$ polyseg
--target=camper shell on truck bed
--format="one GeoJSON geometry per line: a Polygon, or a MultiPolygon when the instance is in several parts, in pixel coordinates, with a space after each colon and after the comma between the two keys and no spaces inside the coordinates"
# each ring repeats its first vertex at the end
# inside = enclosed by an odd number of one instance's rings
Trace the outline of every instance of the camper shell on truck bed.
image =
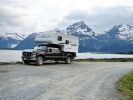
{"type": "Polygon", "coordinates": [[[62,51],[69,52],[76,52],[77,54],[78,50],[79,42],[79,38],[75,36],[69,35],[63,33],[57,32],[49,32],[51,33],[47,32],[45,33],[41,33],[37,35],[36,40],[35,38],[36,43],[41,44],[47,44],[45,43],[50,44],[56,44],[62,46],[62,51]]]}
{"type": "Polygon", "coordinates": [[[38,45],[38,46],[31,50],[24,50],[22,56],[23,61],[25,64],[29,64],[31,61],[35,61],[37,65],[42,65],[44,61],[51,60],[56,62],[61,61],[65,61],[67,63],[71,63],[76,56],[76,53],[78,53],[79,39],[79,38],[74,36],[68,35],[62,33],[56,32],[45,32],[47,33],[42,33],[38,34],[35,40],[38,45]]]}

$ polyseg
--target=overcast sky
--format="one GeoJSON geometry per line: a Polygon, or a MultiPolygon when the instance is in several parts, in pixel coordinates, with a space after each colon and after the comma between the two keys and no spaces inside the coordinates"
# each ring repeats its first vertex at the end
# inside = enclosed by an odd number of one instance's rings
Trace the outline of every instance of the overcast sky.
{"type": "Polygon", "coordinates": [[[58,28],[64,28],[73,23],[79,21],[83,21],[95,31],[95,32],[100,33],[105,31],[112,27],[114,25],[123,23],[132,25],[133,27],[133,0],[0,0],[0,32],[17,32],[28,33],[45,31],[51,29],[58,28]]]}

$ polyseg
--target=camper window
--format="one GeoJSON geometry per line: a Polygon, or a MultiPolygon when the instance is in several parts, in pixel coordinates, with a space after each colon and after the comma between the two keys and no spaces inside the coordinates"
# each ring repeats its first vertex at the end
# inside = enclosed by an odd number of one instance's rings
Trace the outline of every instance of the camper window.
{"type": "Polygon", "coordinates": [[[62,37],[60,36],[58,36],[57,40],[60,41],[62,41],[62,37]]]}
{"type": "Polygon", "coordinates": [[[66,44],[69,44],[69,40],[66,40],[66,44]]]}

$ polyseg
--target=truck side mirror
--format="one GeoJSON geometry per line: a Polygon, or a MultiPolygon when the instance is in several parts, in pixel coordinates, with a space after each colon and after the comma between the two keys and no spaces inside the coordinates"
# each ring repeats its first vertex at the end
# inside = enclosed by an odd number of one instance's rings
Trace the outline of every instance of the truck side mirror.
{"type": "Polygon", "coordinates": [[[66,40],[66,44],[69,44],[69,40],[66,40]]]}

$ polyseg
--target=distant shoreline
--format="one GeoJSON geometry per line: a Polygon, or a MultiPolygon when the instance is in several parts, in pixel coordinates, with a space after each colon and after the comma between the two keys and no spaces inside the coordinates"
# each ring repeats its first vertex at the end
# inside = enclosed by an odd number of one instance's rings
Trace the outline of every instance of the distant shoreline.
{"type": "Polygon", "coordinates": [[[97,59],[93,58],[89,58],[87,59],[77,59],[74,61],[79,62],[133,62],[133,58],[109,58],[97,59]]]}
{"type": "Polygon", "coordinates": [[[10,48],[0,48],[0,50],[22,50],[24,49],[20,49],[10,48]]]}

